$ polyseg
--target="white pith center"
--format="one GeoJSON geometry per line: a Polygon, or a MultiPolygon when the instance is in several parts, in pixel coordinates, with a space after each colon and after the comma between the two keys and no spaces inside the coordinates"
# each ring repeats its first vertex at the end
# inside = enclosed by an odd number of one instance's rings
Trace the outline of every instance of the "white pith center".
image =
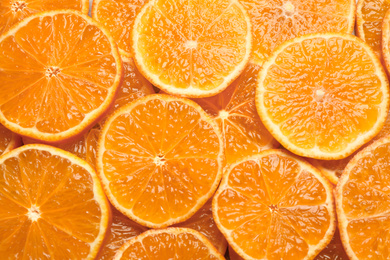
{"type": "Polygon", "coordinates": [[[184,46],[189,49],[196,49],[198,44],[197,41],[194,41],[190,40],[186,42],[185,42],[184,46]]]}
{"type": "Polygon", "coordinates": [[[283,9],[285,10],[285,14],[288,16],[292,16],[294,14],[295,10],[295,6],[289,1],[287,2],[283,5],[283,9]]]}
{"type": "Polygon", "coordinates": [[[322,90],[316,90],[315,95],[315,99],[318,103],[319,102],[323,101],[325,94],[326,93],[322,90]]]}
{"type": "Polygon", "coordinates": [[[155,166],[161,166],[165,164],[165,158],[163,156],[159,155],[160,156],[156,156],[154,159],[154,163],[157,165],[155,166]]]}
{"type": "Polygon", "coordinates": [[[48,67],[46,70],[46,77],[50,78],[54,76],[54,77],[58,76],[58,75],[61,71],[58,67],[50,66],[52,67],[48,67]]]}
{"type": "Polygon", "coordinates": [[[39,207],[35,206],[37,205],[32,205],[30,209],[29,207],[27,214],[26,214],[29,219],[33,222],[37,221],[40,217],[41,215],[41,211],[40,213],[39,207]]]}
{"type": "Polygon", "coordinates": [[[11,8],[13,8],[11,9],[15,12],[21,11],[27,6],[25,2],[21,1],[17,1],[13,3],[11,8]]]}
{"type": "Polygon", "coordinates": [[[226,110],[221,110],[219,113],[219,119],[220,117],[223,121],[224,120],[228,119],[229,115],[229,112],[225,111],[226,110]]]}

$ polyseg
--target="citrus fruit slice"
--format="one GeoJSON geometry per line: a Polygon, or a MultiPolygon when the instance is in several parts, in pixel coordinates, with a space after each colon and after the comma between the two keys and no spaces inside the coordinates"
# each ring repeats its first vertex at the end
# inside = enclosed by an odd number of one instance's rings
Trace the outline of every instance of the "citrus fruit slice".
{"type": "Polygon", "coordinates": [[[139,235],[147,230],[147,228],[142,226],[131,220],[125,216],[113,207],[111,207],[112,213],[112,222],[110,227],[107,232],[106,237],[102,245],[98,255],[97,260],[109,260],[113,259],[116,253],[122,245],[130,239],[134,237],[139,235]]]}
{"type": "Polygon", "coordinates": [[[389,246],[390,206],[389,196],[390,192],[390,168],[389,164],[390,148],[390,137],[388,136],[375,142],[358,153],[347,165],[337,185],[335,196],[339,228],[342,242],[348,256],[352,259],[389,259],[389,246]]]}
{"type": "Polygon", "coordinates": [[[355,14],[356,4],[355,0],[329,0],[325,1],[309,0],[238,0],[248,11],[253,27],[253,53],[250,61],[261,66],[268,58],[276,47],[286,41],[293,38],[311,33],[328,32],[352,33],[354,29],[355,14]]]}
{"type": "Polygon", "coordinates": [[[173,0],[150,0],[141,10],[135,19],[132,38],[135,63],[140,71],[148,80],[161,89],[168,93],[190,97],[203,97],[212,96],[223,91],[231,83],[237,78],[244,69],[249,59],[252,41],[250,20],[246,11],[238,1],[228,0],[201,1],[173,0]]]}
{"type": "Polygon", "coordinates": [[[222,138],[219,128],[207,114],[196,103],[191,100],[164,95],[150,95],[139,99],[121,108],[108,118],[102,130],[98,145],[97,168],[108,198],[116,208],[139,224],[154,228],[165,227],[188,219],[205,204],[215,191],[218,185],[222,174],[223,154],[222,138]]]}
{"type": "Polygon", "coordinates": [[[174,225],[174,227],[178,227],[189,228],[193,229],[197,231],[206,237],[221,254],[224,255],[226,251],[227,247],[227,241],[217,227],[213,218],[212,211],[212,198],[198,211],[189,219],[181,223],[174,225]]]}
{"type": "Polygon", "coordinates": [[[382,40],[381,44],[382,48],[382,53],[384,60],[385,65],[388,72],[390,71],[390,51],[389,47],[390,43],[390,11],[388,11],[385,16],[382,23],[382,40]]]}
{"type": "Polygon", "coordinates": [[[371,47],[378,56],[378,57],[382,57],[381,43],[382,35],[382,22],[387,10],[390,8],[390,0],[359,0],[357,5],[356,16],[356,31],[357,35],[371,47]]]}
{"type": "Polygon", "coordinates": [[[0,124],[0,155],[1,155],[8,152],[21,145],[21,137],[11,131],[0,124]]]}
{"type": "Polygon", "coordinates": [[[229,256],[230,260],[245,260],[233,250],[232,247],[229,246],[228,252],[229,250],[229,256]]]}
{"type": "Polygon", "coordinates": [[[223,260],[225,259],[202,234],[194,230],[186,228],[166,228],[168,229],[150,230],[130,240],[120,248],[114,259],[116,260],[123,259],[132,259],[136,260],[141,259],[158,259],[162,260],[175,259],[186,259],[190,260],[203,259],[208,259],[223,260]]]}
{"type": "Polygon", "coordinates": [[[40,13],[28,17],[11,30],[0,36],[0,80],[2,84],[0,88],[0,120],[2,124],[14,132],[28,137],[47,142],[58,142],[72,137],[80,133],[95,122],[108,108],[114,99],[115,93],[122,79],[122,63],[115,43],[97,23],[87,16],[75,11],[67,10],[40,13]]]}
{"type": "Polygon", "coordinates": [[[96,174],[92,167],[84,161],[69,153],[59,149],[45,145],[34,144],[20,147],[0,157],[0,202],[1,206],[0,217],[0,228],[1,232],[0,255],[5,259],[94,259],[104,238],[110,215],[108,203],[96,174]]]}
{"type": "Polygon", "coordinates": [[[215,96],[206,98],[194,99],[208,114],[212,116],[221,129],[224,140],[224,151],[227,163],[230,164],[240,159],[257,153],[263,150],[277,148],[278,144],[271,134],[270,134],[261,121],[256,110],[255,100],[256,84],[260,67],[256,65],[249,64],[240,77],[231,84],[226,90],[215,96]]]}
{"type": "Polygon", "coordinates": [[[256,105],[261,119],[266,127],[283,146],[298,155],[318,159],[343,159],[351,154],[379,133],[385,122],[389,107],[389,85],[386,75],[378,58],[369,46],[356,36],[345,34],[328,33],[302,36],[286,42],[278,47],[264,66],[259,77],[256,96],[256,105]]]}
{"type": "Polygon", "coordinates": [[[27,17],[39,12],[54,10],[59,9],[71,9],[75,10],[80,11],[85,14],[88,14],[89,8],[89,0],[69,0],[65,1],[53,0],[5,0],[0,2],[0,35],[11,28],[13,25],[27,17]]]}
{"type": "Polygon", "coordinates": [[[324,249],[313,259],[316,260],[349,260],[349,259],[344,249],[341,241],[340,234],[338,229],[336,229],[336,231],[332,239],[325,249],[324,249]]]}
{"type": "Polygon", "coordinates": [[[222,182],[213,199],[213,213],[216,224],[227,240],[230,246],[242,257],[246,259],[313,259],[330,241],[335,230],[336,224],[332,191],[332,186],[321,174],[318,170],[306,162],[282,150],[266,150],[257,155],[244,159],[233,164],[226,169],[222,182]]]}

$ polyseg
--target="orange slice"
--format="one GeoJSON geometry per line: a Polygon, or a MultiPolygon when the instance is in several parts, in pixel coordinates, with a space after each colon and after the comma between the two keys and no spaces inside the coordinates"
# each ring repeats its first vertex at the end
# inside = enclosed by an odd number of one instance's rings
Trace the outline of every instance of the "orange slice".
{"type": "Polygon", "coordinates": [[[262,123],[256,110],[255,100],[256,84],[257,78],[260,68],[256,65],[249,64],[237,80],[232,83],[228,88],[218,95],[212,97],[199,99],[194,99],[206,112],[212,116],[222,131],[224,142],[224,147],[226,162],[230,164],[245,157],[256,154],[263,150],[277,148],[278,144],[262,123]]]}
{"type": "Polygon", "coordinates": [[[337,186],[335,195],[338,220],[342,243],[350,259],[389,259],[389,237],[390,215],[390,202],[389,198],[390,190],[390,167],[389,163],[390,157],[390,137],[388,136],[375,142],[360,152],[349,162],[340,179],[337,186]]]}
{"type": "Polygon", "coordinates": [[[210,199],[198,212],[189,219],[184,222],[174,225],[174,226],[178,227],[189,228],[193,229],[197,231],[206,237],[221,254],[224,255],[226,251],[227,247],[227,241],[217,227],[213,218],[212,211],[212,200],[210,199]]]}
{"type": "Polygon", "coordinates": [[[357,5],[356,16],[356,32],[358,36],[370,46],[379,57],[382,57],[381,45],[382,33],[382,22],[387,10],[390,8],[390,0],[359,0],[357,5]]]}
{"type": "Polygon", "coordinates": [[[65,1],[53,0],[5,0],[0,2],[0,35],[11,28],[13,25],[27,17],[39,12],[60,9],[71,9],[75,10],[80,11],[85,14],[88,14],[89,8],[89,0],[69,0],[65,1]]]}
{"type": "Polygon", "coordinates": [[[116,253],[122,245],[130,239],[134,237],[139,235],[148,229],[136,223],[125,216],[113,207],[111,207],[112,211],[112,222],[110,228],[107,232],[106,237],[101,247],[100,251],[98,255],[97,260],[109,260],[113,259],[116,253]]]}
{"type": "Polygon", "coordinates": [[[277,46],[290,39],[312,33],[327,32],[353,33],[354,28],[356,0],[328,0],[324,1],[312,0],[239,0],[242,5],[248,10],[251,20],[253,28],[253,53],[250,61],[261,66],[269,57],[277,46]]]}
{"type": "Polygon", "coordinates": [[[388,11],[385,16],[383,20],[382,27],[382,40],[381,44],[382,48],[382,52],[384,60],[385,66],[388,72],[390,71],[390,48],[389,50],[390,44],[390,11],[388,11]]]}
{"type": "Polygon", "coordinates": [[[349,259],[344,249],[341,241],[340,234],[338,229],[336,229],[336,231],[332,239],[325,249],[324,249],[313,259],[316,260],[349,260],[349,259]]]}
{"type": "Polygon", "coordinates": [[[109,221],[109,207],[102,188],[93,168],[84,161],[69,153],[56,148],[45,145],[27,145],[16,149],[0,157],[0,203],[2,211],[0,213],[0,228],[1,232],[0,255],[5,259],[94,259],[104,238],[109,221]]]}
{"type": "Polygon", "coordinates": [[[136,260],[141,259],[157,259],[161,260],[176,259],[196,260],[197,259],[223,260],[225,259],[212,245],[205,237],[198,232],[194,230],[186,228],[166,228],[168,229],[150,230],[132,239],[120,248],[114,259],[116,260],[123,259],[132,259],[136,260]]]}
{"type": "Polygon", "coordinates": [[[336,221],[331,184],[324,178],[318,170],[309,164],[282,150],[268,150],[237,162],[226,169],[222,182],[213,199],[213,213],[216,224],[227,240],[230,246],[244,259],[313,259],[330,241],[336,228],[336,221]]]}
{"type": "Polygon", "coordinates": [[[186,99],[173,97],[166,95],[150,95],[137,100],[128,105],[121,108],[108,118],[102,130],[98,145],[97,168],[108,198],[116,208],[139,224],[154,228],[164,227],[187,220],[199,210],[214,193],[219,183],[222,174],[223,146],[221,134],[218,127],[208,115],[193,101],[186,99]]]}
{"type": "Polygon", "coordinates": [[[329,160],[346,158],[380,132],[384,124],[389,108],[389,85],[386,75],[378,58],[369,46],[357,37],[346,34],[327,33],[303,36],[286,42],[278,47],[264,66],[260,73],[257,90],[256,105],[261,119],[266,127],[284,147],[298,155],[312,158],[329,160]]]}
{"type": "Polygon", "coordinates": [[[21,145],[21,137],[17,135],[0,124],[0,155],[1,155],[10,151],[21,145]]]}
{"type": "Polygon", "coordinates": [[[201,1],[173,0],[150,0],[142,9],[135,19],[132,38],[133,44],[134,57],[137,67],[146,78],[155,85],[168,93],[190,97],[205,97],[212,96],[223,91],[237,78],[244,69],[249,59],[252,41],[250,20],[248,14],[238,1],[228,0],[201,1]]]}
{"type": "Polygon", "coordinates": [[[2,84],[0,90],[0,122],[14,132],[28,137],[47,142],[59,142],[79,134],[98,119],[108,108],[112,102],[122,77],[122,63],[116,45],[107,33],[97,23],[87,16],[72,10],[65,10],[40,13],[29,17],[0,37],[0,80],[2,84]]]}

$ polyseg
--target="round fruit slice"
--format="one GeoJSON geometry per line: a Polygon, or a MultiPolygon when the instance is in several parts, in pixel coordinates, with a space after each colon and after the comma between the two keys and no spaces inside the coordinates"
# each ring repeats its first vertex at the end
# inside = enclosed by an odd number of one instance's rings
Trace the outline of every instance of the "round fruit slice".
{"type": "Polygon", "coordinates": [[[316,260],[349,260],[349,259],[344,249],[341,241],[340,234],[338,229],[336,229],[336,231],[332,239],[325,249],[324,249],[313,259],[316,260]]]}
{"type": "Polygon", "coordinates": [[[325,1],[311,0],[238,0],[248,10],[253,28],[253,53],[251,59],[252,62],[262,66],[277,46],[290,39],[311,33],[330,32],[352,33],[354,28],[356,0],[329,0],[325,1]]]}
{"type": "Polygon", "coordinates": [[[0,177],[0,228],[1,232],[0,255],[6,259],[94,259],[104,238],[109,220],[109,206],[95,172],[89,164],[75,156],[60,149],[44,145],[34,144],[18,148],[0,157],[1,172],[0,177]]]}
{"type": "Polygon", "coordinates": [[[244,159],[233,164],[226,170],[221,184],[213,199],[213,213],[216,224],[227,240],[230,246],[242,257],[246,259],[312,259],[331,241],[336,225],[332,187],[316,168],[286,152],[281,150],[266,150],[254,156],[244,159]]]}
{"type": "Polygon", "coordinates": [[[116,260],[123,259],[132,259],[136,260],[141,259],[151,259],[147,256],[153,256],[157,259],[163,260],[174,259],[179,259],[194,260],[198,259],[223,260],[225,259],[212,245],[205,237],[198,232],[194,230],[186,228],[166,228],[168,229],[150,230],[132,239],[120,248],[114,259],[116,260]]]}
{"type": "Polygon", "coordinates": [[[360,152],[349,162],[342,175],[338,183],[336,190],[336,203],[338,220],[342,243],[350,259],[388,259],[389,253],[390,202],[389,198],[390,190],[390,167],[389,163],[390,157],[390,137],[386,137],[375,142],[360,152]]]}
{"type": "Polygon", "coordinates": [[[390,8],[390,0],[359,0],[357,5],[356,16],[356,31],[357,35],[371,47],[378,56],[378,57],[382,57],[381,43],[382,35],[382,22],[388,9],[390,8]]]}
{"type": "Polygon", "coordinates": [[[184,222],[174,225],[174,226],[178,227],[189,228],[193,229],[197,231],[206,237],[221,254],[224,255],[226,251],[227,247],[227,242],[223,235],[217,227],[213,218],[212,211],[212,199],[210,199],[198,212],[189,219],[184,222]]]}
{"type": "Polygon", "coordinates": [[[209,97],[221,92],[241,74],[250,58],[252,40],[250,19],[246,11],[238,1],[228,0],[201,1],[175,0],[150,0],[142,9],[135,19],[132,38],[135,62],[141,73],[156,86],[168,93],[190,97],[209,97]]]}
{"type": "Polygon", "coordinates": [[[215,191],[219,183],[222,172],[223,148],[222,137],[218,127],[208,115],[194,102],[190,100],[163,95],[151,95],[137,100],[128,105],[121,108],[108,118],[102,130],[97,155],[97,167],[107,195],[114,206],[124,214],[142,225],[154,228],[165,227],[188,219],[205,204],[215,191]]]}
{"type": "Polygon", "coordinates": [[[284,147],[298,155],[312,158],[329,160],[346,158],[380,132],[384,124],[389,108],[389,86],[387,78],[379,59],[368,45],[354,35],[328,33],[302,36],[286,42],[277,48],[260,72],[257,89],[256,104],[258,113],[265,126],[284,147]]]}
{"type": "Polygon", "coordinates": [[[11,131],[0,124],[0,155],[1,155],[8,152],[21,145],[21,137],[11,131]]]}
{"type": "Polygon", "coordinates": [[[237,80],[232,83],[228,88],[218,95],[209,98],[193,99],[210,115],[211,115],[222,131],[224,142],[224,150],[227,164],[230,164],[238,160],[258,153],[263,150],[277,148],[278,144],[262,123],[256,110],[255,100],[256,84],[260,68],[256,65],[249,64],[237,80]]]}
{"type": "Polygon", "coordinates": [[[390,48],[389,50],[390,44],[390,11],[388,11],[385,16],[383,20],[382,27],[382,52],[385,63],[386,68],[389,73],[390,71],[390,48]]]}
{"type": "Polygon", "coordinates": [[[60,9],[71,9],[75,10],[80,11],[85,14],[88,14],[89,8],[89,0],[69,0],[65,1],[53,0],[4,0],[0,2],[0,35],[11,28],[13,25],[27,17],[39,12],[60,9]]]}
{"type": "Polygon", "coordinates": [[[122,63],[115,43],[97,23],[87,16],[72,10],[65,10],[40,13],[27,18],[0,37],[0,80],[2,84],[0,88],[0,122],[11,130],[19,134],[47,142],[57,142],[62,141],[78,134],[91,125],[106,111],[112,102],[122,77],[122,63]]]}

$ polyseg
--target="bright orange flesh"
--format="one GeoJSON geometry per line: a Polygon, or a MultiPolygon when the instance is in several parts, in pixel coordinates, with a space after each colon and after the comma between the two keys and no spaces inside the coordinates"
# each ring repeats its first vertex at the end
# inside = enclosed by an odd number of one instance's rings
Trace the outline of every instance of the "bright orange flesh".
{"type": "Polygon", "coordinates": [[[114,206],[127,216],[142,225],[155,228],[164,227],[187,220],[212,196],[221,178],[223,154],[222,138],[217,126],[207,114],[195,103],[190,100],[163,95],[151,95],[134,101],[130,104],[119,109],[106,121],[99,140],[97,167],[107,195],[114,206]]]}
{"type": "Polygon", "coordinates": [[[1,241],[0,246],[0,255],[5,259],[93,259],[97,254],[105,234],[109,220],[109,208],[101,186],[94,170],[86,163],[75,156],[59,149],[44,145],[27,145],[16,149],[0,157],[0,203],[1,207],[0,218],[1,241]]]}
{"type": "Polygon", "coordinates": [[[80,11],[85,14],[88,14],[89,6],[89,0],[65,0],[67,1],[59,0],[2,0],[0,3],[0,35],[10,29],[11,27],[25,18],[30,16],[36,13],[60,9],[72,9],[78,11],[80,11]]]}
{"type": "Polygon", "coordinates": [[[307,157],[328,160],[345,158],[351,154],[379,133],[384,124],[389,108],[389,87],[387,77],[379,60],[370,47],[358,38],[352,35],[328,33],[330,34],[315,34],[296,38],[281,45],[263,67],[258,83],[256,104],[260,117],[267,128],[282,145],[296,154],[307,157]]]}
{"type": "Polygon", "coordinates": [[[0,121],[8,128],[15,132],[28,137],[48,142],[56,142],[68,139],[78,134],[93,123],[106,111],[113,100],[116,90],[122,80],[122,66],[118,51],[114,42],[97,23],[87,16],[74,11],[66,10],[60,11],[46,12],[31,16],[0,37],[0,80],[2,84],[0,91],[0,121]]]}
{"type": "Polygon", "coordinates": [[[263,150],[277,148],[278,144],[262,123],[256,110],[255,99],[256,83],[259,71],[259,66],[250,64],[247,67],[237,80],[232,83],[228,88],[221,93],[213,97],[198,99],[194,99],[206,112],[212,116],[222,131],[224,139],[224,147],[226,162],[229,164],[248,156],[256,154],[263,150]]]}
{"type": "Polygon", "coordinates": [[[390,73],[390,11],[388,10],[383,20],[382,25],[382,40],[381,45],[382,49],[382,53],[384,60],[385,66],[387,70],[388,73],[390,73]]]}
{"type": "Polygon", "coordinates": [[[336,224],[331,185],[322,176],[319,171],[305,162],[281,150],[268,150],[249,158],[237,162],[229,167],[213,200],[213,211],[214,219],[221,231],[225,236],[230,246],[242,257],[248,259],[312,259],[329,243],[333,235],[336,224]]]}
{"type": "Polygon", "coordinates": [[[352,259],[388,259],[390,256],[389,246],[390,208],[390,202],[389,198],[390,192],[390,137],[389,136],[375,142],[360,152],[349,162],[340,179],[336,189],[336,202],[340,233],[342,241],[348,255],[352,259]]]}
{"type": "Polygon", "coordinates": [[[324,249],[313,259],[316,260],[349,260],[349,259],[343,247],[338,228],[336,231],[332,239],[325,249],[324,249]]]}
{"type": "Polygon", "coordinates": [[[287,40],[300,36],[312,33],[327,32],[331,32],[352,33],[354,28],[355,12],[355,0],[328,0],[324,1],[312,0],[239,0],[249,12],[253,28],[253,47],[252,62],[261,65],[266,61],[276,47],[287,40]]]}
{"type": "Polygon", "coordinates": [[[251,49],[252,40],[250,19],[245,10],[238,1],[226,0],[208,0],[204,1],[192,0],[150,0],[143,8],[136,18],[132,37],[135,62],[137,66],[147,79],[167,93],[190,97],[205,97],[212,96],[223,91],[233,81],[237,78],[248,62],[251,49]]]}
{"type": "Polygon", "coordinates": [[[21,137],[17,135],[11,131],[0,124],[0,155],[1,155],[8,152],[21,145],[21,137]]]}
{"type": "Polygon", "coordinates": [[[390,0],[359,0],[357,5],[356,18],[357,22],[356,31],[357,35],[370,46],[379,57],[382,57],[381,43],[382,35],[382,22],[388,9],[390,8],[390,0]]]}
{"type": "Polygon", "coordinates": [[[114,259],[117,260],[122,259],[124,260],[129,259],[139,260],[139,259],[162,260],[178,259],[195,260],[202,259],[219,260],[223,260],[225,259],[212,245],[205,237],[195,230],[184,228],[166,228],[168,229],[150,230],[137,237],[133,238],[127,243],[121,247],[114,259]]]}

